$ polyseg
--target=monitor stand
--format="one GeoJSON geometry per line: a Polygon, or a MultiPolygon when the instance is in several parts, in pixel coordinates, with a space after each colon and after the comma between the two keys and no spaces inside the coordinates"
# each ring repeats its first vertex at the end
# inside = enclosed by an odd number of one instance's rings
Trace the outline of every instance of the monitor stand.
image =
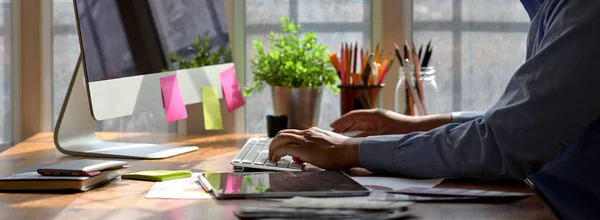
{"type": "Polygon", "coordinates": [[[162,159],[197,150],[197,146],[176,146],[136,143],[111,142],[100,140],[95,133],[96,122],[92,117],[91,113],[88,90],[86,88],[86,83],[84,73],[84,68],[81,56],[80,56],[66,95],[55,129],[54,140],[57,149],[64,154],[76,156],[101,157],[138,159],[162,159]]]}

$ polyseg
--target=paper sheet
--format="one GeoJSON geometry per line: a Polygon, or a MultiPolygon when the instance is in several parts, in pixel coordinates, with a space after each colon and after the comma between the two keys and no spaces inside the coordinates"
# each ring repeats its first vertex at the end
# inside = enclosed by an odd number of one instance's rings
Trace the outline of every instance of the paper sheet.
{"type": "Polygon", "coordinates": [[[161,90],[162,92],[163,104],[166,110],[166,117],[168,122],[172,122],[184,119],[188,117],[185,104],[180,90],[179,84],[177,80],[177,75],[172,75],[160,78],[161,90]]]}
{"type": "Polygon", "coordinates": [[[150,199],[154,198],[167,199],[211,199],[212,197],[210,194],[205,192],[202,187],[198,182],[197,176],[201,173],[193,173],[191,178],[174,180],[162,182],[156,182],[146,195],[146,198],[150,199]]]}
{"type": "Polygon", "coordinates": [[[427,179],[421,180],[390,177],[380,177],[369,176],[365,177],[351,177],[356,181],[362,185],[372,190],[398,190],[411,187],[432,188],[441,183],[445,179],[427,179]]]}
{"type": "MultiPolygon", "coordinates": [[[[445,179],[426,179],[422,180],[401,178],[389,177],[383,177],[368,176],[364,177],[350,177],[362,185],[368,188],[373,191],[377,191],[398,190],[411,187],[433,188],[434,187],[441,183],[445,179]]],[[[356,201],[365,200],[369,200],[370,196],[360,196],[358,197],[338,197],[326,198],[324,199],[341,200],[356,201]]],[[[270,201],[285,201],[288,199],[263,199],[270,201]]]]}
{"type": "Polygon", "coordinates": [[[227,103],[228,112],[231,112],[244,105],[245,105],[245,101],[242,94],[240,85],[239,85],[236,74],[234,66],[233,66],[220,73],[220,75],[224,97],[227,103]]]}
{"type": "Polygon", "coordinates": [[[206,130],[219,130],[223,129],[223,125],[219,101],[218,96],[218,91],[216,87],[202,87],[202,98],[203,108],[205,127],[206,130]]]}

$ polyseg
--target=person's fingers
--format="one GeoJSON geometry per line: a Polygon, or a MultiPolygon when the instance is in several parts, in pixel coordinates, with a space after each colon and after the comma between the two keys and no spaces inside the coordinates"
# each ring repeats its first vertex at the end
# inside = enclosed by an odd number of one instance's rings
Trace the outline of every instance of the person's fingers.
{"type": "Polygon", "coordinates": [[[354,120],[350,121],[350,120],[343,123],[339,123],[332,127],[333,132],[340,133],[346,132],[348,131],[352,131],[352,130],[355,126],[359,126],[365,123],[364,121],[354,120]]]}
{"type": "Polygon", "coordinates": [[[275,151],[279,148],[283,147],[287,145],[301,144],[303,142],[304,138],[303,136],[290,133],[279,133],[271,142],[270,146],[269,147],[269,158],[274,158],[273,155],[275,151]]]}
{"type": "Polygon", "coordinates": [[[346,128],[345,130],[339,132],[337,132],[342,134],[350,132],[357,132],[372,131],[377,129],[377,127],[374,122],[356,122],[356,123],[346,128]]]}
{"type": "Polygon", "coordinates": [[[350,112],[331,123],[330,127],[332,127],[335,133],[336,132],[343,132],[347,130],[347,128],[348,128],[355,124],[359,121],[363,121],[367,118],[373,115],[374,110],[356,110],[351,112],[350,112]]]}
{"type": "Polygon", "coordinates": [[[308,131],[313,132],[313,133],[325,135],[329,135],[328,131],[325,130],[317,127],[313,127],[307,130],[308,131]]]}
{"type": "Polygon", "coordinates": [[[288,144],[283,146],[276,148],[274,152],[272,157],[270,157],[270,160],[274,161],[278,161],[283,157],[287,155],[298,158],[299,160],[303,161],[307,161],[307,156],[310,149],[301,147],[301,145],[297,144],[288,144]]]}
{"type": "Polygon", "coordinates": [[[292,158],[295,163],[302,164],[305,162],[300,159],[301,158],[296,157],[292,157],[292,158]]]}
{"type": "Polygon", "coordinates": [[[291,134],[302,135],[303,131],[304,132],[303,130],[291,129],[285,129],[280,131],[279,130],[278,134],[291,134]]]}

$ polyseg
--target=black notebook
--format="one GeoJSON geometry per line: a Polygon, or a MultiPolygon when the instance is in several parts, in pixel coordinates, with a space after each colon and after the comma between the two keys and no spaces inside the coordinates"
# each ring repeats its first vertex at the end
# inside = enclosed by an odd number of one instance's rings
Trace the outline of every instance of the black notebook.
{"type": "Polygon", "coordinates": [[[92,177],[86,176],[45,176],[41,175],[36,171],[40,168],[48,165],[43,164],[30,167],[13,174],[0,178],[0,191],[86,191],[108,182],[119,176],[118,171],[105,171],[98,175],[92,177]]]}

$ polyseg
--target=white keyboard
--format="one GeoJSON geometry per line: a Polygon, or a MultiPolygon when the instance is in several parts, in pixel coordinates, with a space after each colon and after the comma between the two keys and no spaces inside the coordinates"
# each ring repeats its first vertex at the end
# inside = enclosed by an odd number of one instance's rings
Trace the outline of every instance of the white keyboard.
{"type": "Polygon", "coordinates": [[[234,167],[234,171],[244,171],[245,168],[279,171],[303,171],[306,165],[307,164],[300,164],[293,161],[291,156],[287,156],[283,157],[280,161],[274,162],[268,159],[269,146],[272,139],[265,137],[253,137],[255,138],[250,138],[231,162],[234,167]]]}

